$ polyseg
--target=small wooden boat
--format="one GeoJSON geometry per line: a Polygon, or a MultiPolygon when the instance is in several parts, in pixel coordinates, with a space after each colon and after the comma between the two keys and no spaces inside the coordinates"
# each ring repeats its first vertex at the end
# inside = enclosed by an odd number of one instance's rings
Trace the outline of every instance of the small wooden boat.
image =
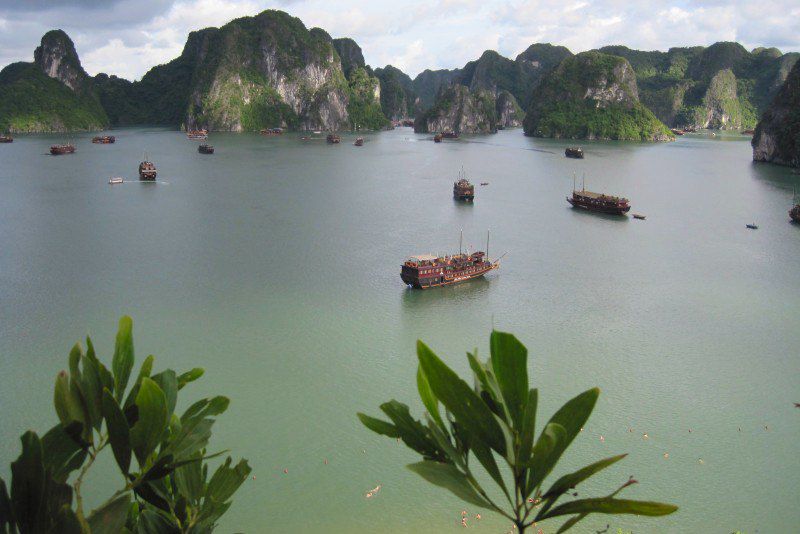
{"type": "Polygon", "coordinates": [[[202,144],[198,146],[198,152],[202,154],[213,154],[214,152],[214,147],[211,145],[206,144],[202,144]]]}
{"type": "Polygon", "coordinates": [[[13,137],[10,135],[0,135],[0,143],[12,143],[13,141],[13,137]]]}
{"type": "Polygon", "coordinates": [[[565,156],[569,158],[582,159],[584,158],[584,154],[582,148],[578,147],[568,147],[565,151],[565,156]]]}
{"type": "Polygon", "coordinates": [[[327,143],[332,144],[338,144],[342,141],[341,140],[340,136],[331,133],[327,135],[326,139],[327,143]]]}
{"type": "Polygon", "coordinates": [[[433,139],[435,143],[441,143],[443,138],[442,134],[441,133],[437,133],[434,137],[433,139]]]}
{"type": "Polygon", "coordinates": [[[634,214],[636,213],[632,214],[632,215],[634,219],[645,220],[646,218],[646,216],[641,214],[634,214]]]}
{"type": "Polygon", "coordinates": [[[750,224],[746,224],[746,227],[749,229],[754,229],[752,230],[758,229],[758,226],[754,223],[750,224]]]}
{"type": "Polygon", "coordinates": [[[448,139],[457,139],[459,138],[459,134],[455,132],[451,131],[445,131],[441,133],[442,137],[448,139]]]}
{"type": "Polygon", "coordinates": [[[67,144],[53,145],[50,147],[50,151],[51,155],[59,155],[70,154],[74,153],[76,149],[75,146],[70,143],[67,144]]]}
{"type": "Polygon", "coordinates": [[[120,184],[124,183],[124,181],[122,177],[113,177],[109,179],[109,184],[113,185],[116,184],[120,184]]]}
{"type": "Polygon", "coordinates": [[[278,127],[279,128],[273,128],[261,129],[260,132],[261,135],[271,136],[276,135],[282,135],[283,133],[283,129],[278,127]]]}
{"type": "Polygon", "coordinates": [[[187,138],[194,140],[202,140],[207,139],[208,135],[208,130],[204,129],[197,130],[191,130],[187,131],[187,138]]]}
{"type": "Polygon", "coordinates": [[[92,143],[97,144],[110,144],[115,143],[115,136],[96,136],[92,138],[92,143]]]}
{"type": "Polygon", "coordinates": [[[364,139],[361,137],[359,137],[355,140],[354,145],[355,146],[359,146],[359,147],[364,145],[364,139]]]}
{"type": "Polygon", "coordinates": [[[671,132],[676,135],[681,136],[685,135],[686,131],[682,129],[674,128],[673,129],[672,127],[671,132]]]}
{"type": "Polygon", "coordinates": [[[480,185],[483,186],[488,186],[489,184],[489,182],[481,182],[480,185]]]}

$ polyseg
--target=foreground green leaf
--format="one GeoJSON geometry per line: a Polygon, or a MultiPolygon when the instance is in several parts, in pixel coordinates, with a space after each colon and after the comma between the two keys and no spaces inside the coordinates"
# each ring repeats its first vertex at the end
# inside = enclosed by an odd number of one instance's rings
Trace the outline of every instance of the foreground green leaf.
{"type": "Polygon", "coordinates": [[[458,497],[471,504],[485,508],[490,509],[491,505],[474,489],[465,475],[452,465],[427,460],[420,462],[408,465],[408,469],[418,474],[431,483],[449,490],[458,497]]]}

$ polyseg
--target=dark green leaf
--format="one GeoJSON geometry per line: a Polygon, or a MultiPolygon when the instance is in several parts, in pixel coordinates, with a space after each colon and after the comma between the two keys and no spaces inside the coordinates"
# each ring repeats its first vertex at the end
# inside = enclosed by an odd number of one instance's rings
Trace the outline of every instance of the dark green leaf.
{"type": "Polygon", "coordinates": [[[137,534],[179,534],[181,531],[178,525],[165,513],[159,510],[144,509],[139,516],[139,522],[137,530],[137,534]]]}
{"type": "Polygon", "coordinates": [[[22,451],[17,460],[11,463],[11,490],[10,494],[13,513],[20,532],[43,532],[46,520],[44,516],[45,508],[45,470],[42,457],[42,448],[40,440],[34,432],[29,431],[21,436],[22,451]]]}
{"type": "Polygon", "coordinates": [[[80,523],[75,513],[70,507],[69,505],[62,505],[53,518],[53,523],[48,531],[52,534],[82,534],[82,531],[80,523]]]}
{"type": "Polygon", "coordinates": [[[83,365],[83,371],[80,381],[80,387],[84,394],[88,415],[93,427],[99,432],[102,424],[102,412],[101,408],[103,387],[99,370],[95,361],[87,356],[83,356],[81,360],[83,365]]]}
{"type": "Polygon", "coordinates": [[[528,396],[527,348],[511,334],[493,331],[490,338],[491,362],[494,375],[514,425],[517,430],[521,428],[528,396]]]}
{"type": "Polygon", "coordinates": [[[178,390],[182,389],[185,385],[194,381],[200,378],[204,373],[204,369],[200,368],[195,368],[178,376],[178,390]]]}
{"type": "Polygon", "coordinates": [[[559,424],[566,430],[567,436],[566,448],[578,434],[584,426],[590,415],[597,401],[600,392],[599,388],[592,388],[580,394],[569,401],[552,416],[550,422],[559,424]]]}
{"type": "Polygon", "coordinates": [[[156,382],[164,393],[167,401],[167,413],[171,416],[174,411],[177,402],[178,386],[177,378],[175,373],[173,370],[169,369],[151,377],[154,382],[156,382]]]}
{"type": "Polygon", "coordinates": [[[119,406],[116,401],[108,390],[104,388],[103,395],[102,410],[106,423],[109,439],[115,459],[123,474],[127,475],[130,469],[131,453],[130,430],[126,419],[119,406]]]}
{"type": "Polygon", "coordinates": [[[134,350],[132,336],[132,319],[126,315],[119,319],[119,326],[116,339],[115,350],[112,361],[112,366],[115,388],[115,397],[118,402],[122,401],[134,362],[134,350]]]}
{"type": "Polygon", "coordinates": [[[393,438],[399,438],[400,434],[396,427],[390,423],[369,416],[362,413],[357,413],[357,416],[362,423],[369,429],[376,433],[393,438]]]}
{"type": "Polygon", "coordinates": [[[584,519],[588,514],[584,513],[585,514],[580,514],[572,517],[565,521],[559,529],[556,534],[560,534],[567,531],[580,521],[584,519]]]}
{"type": "Polygon", "coordinates": [[[143,465],[147,457],[154,451],[166,429],[168,424],[167,403],[164,393],[154,381],[148,378],[143,378],[140,387],[135,403],[138,408],[138,421],[130,430],[130,442],[139,463],[143,465]]]}
{"type": "Polygon", "coordinates": [[[246,460],[242,459],[237,465],[231,467],[232,460],[229,456],[224,463],[217,468],[208,484],[205,495],[207,499],[211,499],[219,503],[227,501],[237,490],[248,476],[251,470],[246,460]]]}
{"type": "MultiPolygon", "coordinates": [[[[170,505],[167,499],[167,495],[160,489],[159,484],[163,481],[157,480],[158,481],[143,482],[134,487],[134,493],[139,497],[148,503],[164,511],[169,512],[170,510],[170,505]]],[[[130,474],[129,477],[134,478],[130,474]]]]}
{"type": "Polygon", "coordinates": [[[79,367],[80,360],[83,353],[82,349],[79,343],[76,343],[71,350],[68,358],[70,373],[73,378],[79,379],[81,374],[79,367]]]}
{"type": "Polygon", "coordinates": [[[70,381],[66,371],[61,371],[57,376],[54,391],[54,403],[57,414],[61,422],[65,427],[74,421],[84,424],[84,413],[81,401],[74,388],[70,388],[70,381]]]}
{"type": "Polygon", "coordinates": [[[67,432],[61,424],[55,424],[41,439],[44,466],[48,470],[55,481],[62,483],[66,481],[70,473],[81,467],[87,455],[87,450],[67,432]]]}
{"type": "Polygon", "coordinates": [[[88,518],[88,523],[91,530],[91,534],[117,534],[121,531],[125,524],[130,503],[130,497],[129,493],[125,493],[108,501],[99,508],[93,511],[88,518]]]}
{"type": "Polygon", "coordinates": [[[474,438],[482,440],[485,444],[505,456],[506,451],[506,444],[499,426],[492,413],[487,406],[469,386],[462,380],[423,343],[418,340],[417,347],[418,359],[433,392],[436,396],[453,415],[460,424],[469,431],[470,435],[474,438]]]}
{"type": "Polygon", "coordinates": [[[11,501],[5,481],[0,477],[0,532],[5,533],[10,531],[13,532],[10,527],[15,523],[13,515],[11,501]]]}
{"type": "Polygon", "coordinates": [[[575,487],[598,472],[626,457],[626,453],[601,460],[580,469],[570,474],[563,476],[555,482],[543,496],[543,498],[551,497],[560,495],[570,489],[575,487]]]}
{"type": "Polygon", "coordinates": [[[204,484],[202,473],[202,463],[201,465],[202,456],[197,452],[192,459],[198,460],[198,461],[180,466],[174,472],[172,476],[178,490],[179,494],[185,496],[191,504],[197,505],[203,494],[204,484]]]}
{"type": "Polygon", "coordinates": [[[223,396],[217,396],[210,399],[203,399],[195,403],[188,408],[181,417],[181,421],[184,422],[194,418],[201,418],[215,415],[219,415],[226,411],[230,402],[228,398],[223,396]]]}
{"type": "Polygon", "coordinates": [[[568,502],[554,508],[542,517],[541,520],[564,515],[590,513],[617,514],[631,514],[647,516],[661,516],[671,514],[679,508],[675,505],[653,502],[618,499],[604,497],[598,498],[582,499],[568,502]]]}
{"type": "Polygon", "coordinates": [[[489,474],[501,488],[506,495],[510,499],[507,487],[498,467],[492,451],[481,442],[473,439],[472,444],[472,452],[489,474]]]}
{"type": "Polygon", "coordinates": [[[439,412],[438,401],[430,387],[430,386],[421,366],[419,365],[417,375],[417,384],[420,397],[426,409],[433,419],[442,429],[446,428],[442,420],[439,412]]]}
{"type": "Polygon", "coordinates": [[[427,460],[413,464],[407,466],[410,470],[418,474],[430,483],[447,489],[464,501],[471,504],[485,508],[490,508],[490,504],[480,495],[470,483],[466,476],[462,473],[453,465],[435,462],[427,460]]]}
{"type": "Polygon", "coordinates": [[[214,422],[212,419],[202,419],[192,418],[183,425],[177,435],[172,438],[166,448],[162,450],[161,454],[171,454],[179,461],[191,457],[199,451],[205,448],[211,436],[211,428],[214,422]]]}
{"type": "Polygon", "coordinates": [[[381,410],[391,419],[400,435],[400,438],[410,447],[426,457],[444,460],[442,455],[432,438],[429,436],[427,428],[420,422],[414,419],[410,414],[408,406],[395,400],[380,405],[381,410]]]}
{"type": "Polygon", "coordinates": [[[518,462],[521,466],[527,464],[530,460],[530,456],[532,449],[535,435],[536,415],[538,404],[538,389],[531,389],[528,394],[528,400],[526,404],[525,411],[519,436],[520,441],[519,445],[518,462]]]}
{"type": "Polygon", "coordinates": [[[548,423],[533,448],[531,460],[529,464],[530,471],[528,483],[526,487],[525,496],[529,495],[545,479],[557,462],[564,450],[567,437],[565,429],[560,424],[554,423],[548,423]]]}

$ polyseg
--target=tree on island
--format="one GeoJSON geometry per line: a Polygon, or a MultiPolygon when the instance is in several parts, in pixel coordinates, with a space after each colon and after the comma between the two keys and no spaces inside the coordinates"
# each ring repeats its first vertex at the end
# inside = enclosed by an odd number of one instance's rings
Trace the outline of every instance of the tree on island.
{"type": "Polygon", "coordinates": [[[607,496],[572,500],[557,505],[558,499],[598,472],[624,458],[625,454],[603,459],[562,477],[544,491],[543,483],[590,416],[599,395],[599,388],[591,389],[572,399],[554,414],[534,442],[538,396],[538,389],[528,389],[527,348],[511,334],[493,331],[490,340],[490,359],[484,364],[475,354],[467,353],[474,380],[474,388],[469,386],[421,341],[416,344],[419,366],[417,374],[418,391],[426,411],[424,424],[410,416],[409,407],[393,399],[379,406],[392,423],[359,413],[358,417],[365,426],[376,433],[400,439],[424,459],[407,467],[431,483],[447,489],[465,502],[494,511],[511,520],[521,534],[532,525],[551,518],[570,516],[557,532],[564,532],[591,513],[661,516],[677,511],[675,505],[615,498],[619,492],[636,482],[632,477],[607,496]],[[484,489],[473,472],[470,462],[474,457],[497,485],[508,503],[496,502],[484,489]],[[498,465],[498,458],[507,464],[510,472],[504,478],[498,465]],[[440,410],[440,403],[444,408],[444,417],[440,410]]]}
{"type": "Polygon", "coordinates": [[[208,477],[209,466],[205,461],[226,451],[208,455],[205,450],[210,438],[214,417],[223,413],[229,405],[229,399],[220,395],[193,403],[180,417],[175,412],[179,390],[203,375],[203,369],[196,368],[179,375],[170,369],[152,375],[154,356],[147,356],[126,396],[126,391],[134,364],[131,318],[121,317],[110,371],[97,358],[90,337],[86,341],[86,350],[77,343],[69,354],[69,371],[60,372],[55,381],[54,402],[59,422],[40,438],[34,431],[22,434],[22,453],[11,465],[10,487],[0,478],[0,533],[115,534],[129,532],[210,533],[231,504],[230,499],[251,471],[245,459],[233,465],[230,456],[208,477]],[[84,510],[82,484],[86,475],[100,453],[109,446],[123,476],[122,487],[98,508],[87,515],[84,510]]]}

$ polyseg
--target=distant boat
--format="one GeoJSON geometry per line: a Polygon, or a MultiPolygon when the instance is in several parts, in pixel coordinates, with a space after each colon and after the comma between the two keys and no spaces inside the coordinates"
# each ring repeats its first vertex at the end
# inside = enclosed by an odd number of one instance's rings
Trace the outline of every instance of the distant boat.
{"type": "Polygon", "coordinates": [[[278,127],[277,128],[261,129],[260,131],[261,135],[265,135],[269,136],[274,135],[282,135],[283,133],[283,129],[278,127]]]}
{"type": "Polygon", "coordinates": [[[10,135],[0,135],[0,143],[12,143],[13,141],[13,137],[10,135]]]}
{"type": "Polygon", "coordinates": [[[142,161],[139,165],[139,176],[141,181],[155,181],[157,176],[157,170],[153,162],[147,161],[142,161]]]}
{"type": "Polygon", "coordinates": [[[464,172],[463,167],[459,174],[459,179],[454,183],[453,190],[453,195],[455,199],[468,202],[472,202],[474,199],[474,185],[468,181],[464,172]]]}
{"type": "Polygon", "coordinates": [[[754,229],[752,230],[758,229],[758,226],[754,223],[750,224],[746,224],[746,227],[749,229],[754,229]]]}
{"type": "Polygon", "coordinates": [[[645,220],[646,218],[646,216],[641,214],[632,214],[632,215],[634,219],[645,220]]]}
{"type": "Polygon", "coordinates": [[[459,134],[453,131],[445,131],[441,133],[442,137],[446,139],[457,139],[459,138],[459,134]]]}
{"type": "Polygon", "coordinates": [[[332,133],[327,135],[326,139],[327,143],[332,144],[338,144],[342,141],[341,140],[340,136],[332,133]]]}
{"type": "Polygon", "coordinates": [[[481,182],[480,185],[483,186],[488,186],[489,184],[489,182],[481,182]]]}
{"type": "Polygon", "coordinates": [[[685,134],[686,132],[685,130],[677,128],[671,128],[671,132],[676,135],[681,136],[685,134]]]}
{"type": "Polygon", "coordinates": [[[441,143],[443,138],[443,136],[441,133],[437,133],[433,138],[434,142],[437,143],[441,143]]]}
{"type": "Polygon", "coordinates": [[[791,220],[797,223],[800,223],[800,203],[797,198],[796,192],[793,192],[793,202],[794,206],[789,210],[789,213],[791,220]]]}
{"type": "Polygon", "coordinates": [[[361,137],[359,137],[355,140],[354,145],[355,146],[359,146],[359,147],[364,145],[364,139],[361,137]]]}
{"type": "Polygon", "coordinates": [[[565,156],[569,158],[582,159],[584,158],[584,154],[582,148],[578,147],[568,147],[565,151],[565,156]]]}
{"type": "Polygon", "coordinates": [[[211,145],[206,144],[202,144],[198,146],[198,152],[202,154],[213,154],[214,152],[214,147],[211,145]]]}
{"type": "Polygon", "coordinates": [[[92,143],[97,144],[110,144],[115,143],[115,136],[97,136],[92,138],[92,143]]]}
{"type": "Polygon", "coordinates": [[[418,255],[409,257],[401,268],[401,279],[406,285],[418,289],[424,289],[454,284],[481,277],[490,272],[500,267],[500,258],[491,261],[488,256],[488,232],[487,235],[487,252],[479,251],[469,254],[461,251],[457,254],[443,256],[427,255],[418,255]]]}
{"type": "Polygon", "coordinates": [[[610,195],[588,191],[582,185],[582,190],[577,190],[574,184],[573,188],[572,197],[567,197],[566,201],[574,207],[594,212],[617,215],[623,215],[629,211],[631,207],[628,199],[610,195]]]}
{"type": "Polygon", "coordinates": [[[116,184],[120,184],[124,183],[124,182],[123,178],[119,177],[113,177],[109,179],[109,184],[113,185],[116,184]]]}
{"type": "Polygon", "coordinates": [[[59,155],[70,154],[75,153],[76,149],[74,145],[70,143],[65,144],[53,145],[50,148],[51,155],[59,155]]]}
{"type": "Polygon", "coordinates": [[[207,139],[208,135],[208,130],[204,129],[197,130],[191,130],[187,131],[187,138],[194,140],[202,140],[207,139]]]}

